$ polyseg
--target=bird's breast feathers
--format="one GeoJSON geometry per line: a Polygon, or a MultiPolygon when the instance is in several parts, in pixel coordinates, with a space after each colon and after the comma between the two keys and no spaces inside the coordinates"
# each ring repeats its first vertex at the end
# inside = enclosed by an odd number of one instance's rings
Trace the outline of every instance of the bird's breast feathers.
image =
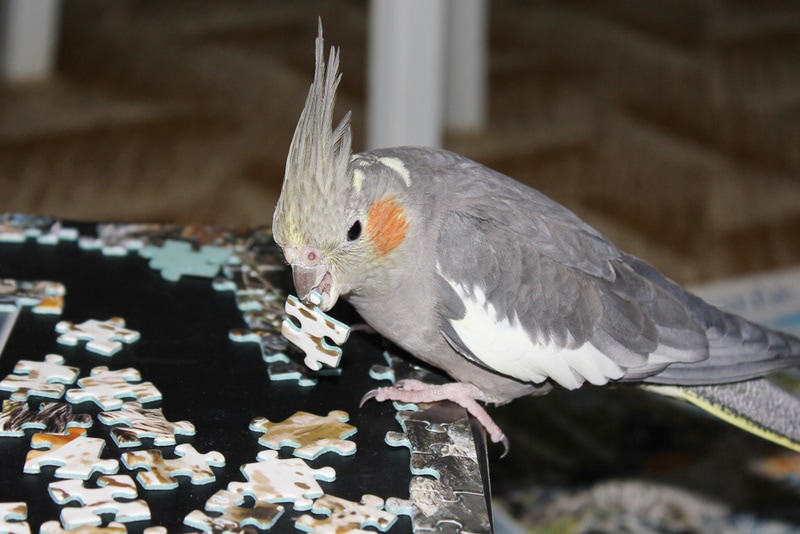
{"type": "Polygon", "coordinates": [[[545,331],[537,337],[528,332],[513,313],[510,317],[501,317],[480,287],[468,287],[443,277],[464,305],[465,311],[463,317],[449,320],[450,325],[459,338],[460,344],[483,365],[498,372],[524,382],[541,383],[548,378],[568,389],[577,389],[587,382],[596,385],[603,385],[610,381],[622,378],[625,373],[624,369],[588,342],[577,348],[560,347],[548,339],[545,331]]]}

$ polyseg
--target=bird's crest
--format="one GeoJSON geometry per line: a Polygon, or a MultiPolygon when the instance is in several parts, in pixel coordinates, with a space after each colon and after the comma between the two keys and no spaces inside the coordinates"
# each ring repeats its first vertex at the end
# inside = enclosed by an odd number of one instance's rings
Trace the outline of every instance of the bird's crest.
{"type": "Polygon", "coordinates": [[[302,206],[313,206],[318,210],[326,200],[338,199],[340,207],[350,183],[345,177],[350,159],[352,138],[349,111],[333,130],[333,118],[336,93],[341,77],[339,70],[339,50],[331,46],[327,67],[324,60],[322,24],[320,19],[315,49],[315,74],[288,152],[283,188],[276,210],[276,223],[280,218],[286,226],[287,237],[296,238],[298,230],[296,226],[302,214],[297,211],[302,206]]]}

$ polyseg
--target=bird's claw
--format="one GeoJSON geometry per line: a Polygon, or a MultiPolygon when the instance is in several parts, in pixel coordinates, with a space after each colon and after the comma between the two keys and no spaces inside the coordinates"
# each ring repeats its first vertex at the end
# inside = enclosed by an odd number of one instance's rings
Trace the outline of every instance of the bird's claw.
{"type": "Polygon", "coordinates": [[[508,439],[499,427],[473,397],[464,394],[459,390],[454,389],[465,384],[454,383],[443,386],[430,385],[415,379],[398,380],[393,387],[383,387],[370,390],[360,400],[359,407],[363,407],[367,401],[374,399],[380,402],[388,400],[394,400],[417,403],[422,402],[435,402],[445,400],[449,400],[458,404],[467,410],[484,428],[492,442],[502,444],[504,448],[501,458],[505,457],[509,452],[510,444],[508,439]],[[454,392],[462,394],[450,395],[454,392]]]}

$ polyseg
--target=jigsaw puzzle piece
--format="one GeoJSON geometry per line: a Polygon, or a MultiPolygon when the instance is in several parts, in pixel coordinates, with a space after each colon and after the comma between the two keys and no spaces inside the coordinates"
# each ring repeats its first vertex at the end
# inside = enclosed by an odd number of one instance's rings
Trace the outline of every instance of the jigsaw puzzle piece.
{"type": "Polygon", "coordinates": [[[105,366],[99,366],[92,369],[89,377],[78,380],[79,387],[67,391],[65,396],[68,402],[76,404],[86,401],[92,401],[104,411],[116,410],[122,407],[124,399],[138,400],[141,404],[161,400],[162,396],[159,390],[150,382],[141,382],[141,374],[135,368],[128,368],[112,371],[105,366]]]}
{"type": "Polygon", "coordinates": [[[85,348],[90,351],[107,356],[111,356],[121,350],[124,343],[129,344],[137,341],[140,337],[140,332],[125,328],[125,320],[120,317],[113,317],[104,321],[90,319],[77,325],[69,321],[61,321],[55,325],[55,331],[61,334],[56,341],[64,345],[75,346],[81,341],[87,341],[85,348]]]}
{"type": "Polygon", "coordinates": [[[105,443],[103,439],[87,437],[85,428],[69,428],[67,435],[39,433],[33,435],[31,441],[32,450],[28,452],[24,466],[23,473],[40,473],[43,466],[57,466],[54,475],[58,478],[69,478],[87,480],[95,471],[106,474],[117,473],[119,466],[117,460],[111,459],[100,460],[105,443]]]}
{"type": "Polygon", "coordinates": [[[30,534],[30,525],[26,522],[28,511],[26,502],[4,502],[0,504],[0,532],[10,534],[30,534]]]}
{"type": "MultiPolygon", "coordinates": [[[[331,367],[338,367],[342,353],[340,348],[327,342],[327,337],[339,346],[348,339],[350,328],[346,325],[336,320],[327,315],[316,306],[309,308],[294,296],[290,295],[286,300],[285,311],[288,316],[282,322],[282,334],[306,354],[304,362],[311,370],[319,370],[323,363],[331,367]]],[[[319,295],[312,294],[312,298],[316,297],[319,303],[319,295]]]]}
{"type": "MultiPolygon", "coordinates": [[[[42,524],[40,528],[40,534],[101,534],[105,533],[114,534],[127,534],[127,527],[122,523],[115,521],[110,522],[107,526],[83,526],[70,529],[64,529],[59,521],[51,520],[42,524]]],[[[145,529],[145,534],[149,529],[145,529]]]]}
{"type": "Polygon", "coordinates": [[[356,433],[357,428],[346,423],[349,419],[349,413],[339,410],[330,411],[326,416],[320,416],[306,412],[298,411],[282,422],[276,423],[262,417],[253,419],[249,426],[251,430],[264,433],[259,439],[259,444],[272,449],[279,449],[285,446],[294,448],[293,454],[301,458],[314,459],[326,452],[335,452],[341,455],[353,455],[356,451],[356,444],[346,439],[356,433]]]}
{"type": "Polygon", "coordinates": [[[164,490],[178,488],[178,480],[174,477],[189,477],[192,484],[197,485],[207,484],[215,482],[216,476],[210,467],[221,467],[225,465],[225,457],[215,450],[204,454],[200,453],[189,443],[176,446],[174,450],[178,457],[173,459],[164,459],[161,451],[157,449],[123,453],[121,459],[126,468],[132,470],[143,468],[147,470],[137,473],[136,478],[143,488],[149,490],[164,490]]]}
{"type": "Polygon", "coordinates": [[[140,250],[140,255],[150,259],[149,267],[160,271],[163,278],[170,281],[177,281],[184,275],[212,278],[218,274],[220,268],[232,255],[232,250],[228,248],[206,245],[197,250],[193,250],[192,244],[186,241],[178,241],[169,239],[160,247],[149,245],[140,250]]]}
{"type": "Polygon", "coordinates": [[[457,493],[455,500],[441,482],[427,477],[415,476],[411,480],[409,500],[405,500],[392,497],[386,500],[386,510],[399,515],[405,515],[411,517],[414,532],[429,531],[447,531],[480,534],[491,534],[492,530],[485,496],[481,494],[457,493]]]}
{"type": "Polygon", "coordinates": [[[141,446],[141,438],[153,438],[153,446],[172,446],[176,444],[176,435],[183,435],[190,436],[195,434],[195,426],[188,421],[171,422],[166,419],[161,408],[145,409],[140,402],[124,402],[121,410],[98,413],[98,420],[105,425],[114,426],[110,433],[113,440],[118,447],[124,448],[141,446]]]}
{"type": "Polygon", "coordinates": [[[42,362],[26,360],[20,360],[15,366],[13,372],[0,382],[0,390],[11,392],[11,400],[25,401],[32,395],[57,399],[63,395],[67,385],[74,383],[79,373],[79,368],[64,365],[65,361],[62,356],[55,354],[48,354],[42,362]]]}
{"type": "Polygon", "coordinates": [[[39,314],[62,314],[66,289],[64,285],[58,282],[46,281],[22,281],[10,279],[0,279],[0,303],[11,302],[18,306],[32,307],[32,312],[39,314]]]}
{"type": "Polygon", "coordinates": [[[45,433],[54,434],[64,434],[68,428],[75,427],[89,428],[92,424],[92,417],[88,414],[72,414],[72,407],[66,403],[42,403],[38,412],[29,411],[27,402],[23,401],[4,400],[2,412],[0,416],[0,436],[17,437],[24,435],[24,429],[37,429],[45,433]]]}
{"type": "Polygon", "coordinates": [[[151,516],[149,507],[145,501],[140,499],[134,500],[138,495],[135,483],[129,475],[105,475],[98,478],[96,488],[87,487],[80,480],[67,480],[50,483],[47,490],[55,503],[62,505],[76,502],[79,507],[69,506],[64,507],[61,512],[61,522],[67,530],[89,525],[96,526],[101,524],[102,520],[100,514],[113,514],[115,521],[124,523],[145,520],[149,520],[151,516]]]}
{"type": "Polygon", "coordinates": [[[199,510],[194,510],[187,515],[184,520],[185,525],[205,531],[218,532],[238,532],[249,526],[264,530],[271,528],[283,513],[284,509],[282,505],[257,501],[253,508],[243,506],[245,499],[241,494],[226,490],[219,490],[206,501],[205,510],[219,515],[210,516],[199,510]]]}
{"type": "Polygon", "coordinates": [[[318,481],[332,482],[335,478],[335,470],[328,466],[317,469],[311,468],[304,460],[296,458],[279,459],[277,450],[263,450],[258,455],[258,462],[242,465],[241,470],[248,482],[231,482],[228,486],[229,490],[254,498],[256,501],[276,503],[293,502],[295,510],[307,510],[311,508],[314,499],[324,495],[318,481]]]}
{"type": "Polygon", "coordinates": [[[306,514],[300,517],[295,524],[296,528],[308,532],[314,532],[324,534],[335,534],[341,532],[351,532],[367,534],[372,531],[363,530],[366,526],[371,526],[383,532],[387,531],[395,523],[397,518],[396,514],[385,511],[383,499],[374,495],[366,494],[362,496],[361,502],[356,502],[325,494],[316,500],[311,511],[314,513],[326,515],[325,519],[318,519],[306,514]]]}

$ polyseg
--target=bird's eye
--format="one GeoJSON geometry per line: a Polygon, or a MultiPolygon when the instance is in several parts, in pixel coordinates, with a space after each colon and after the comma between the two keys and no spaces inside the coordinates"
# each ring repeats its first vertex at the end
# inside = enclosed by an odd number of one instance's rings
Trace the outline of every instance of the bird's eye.
{"type": "Polygon", "coordinates": [[[360,221],[356,220],[353,224],[348,231],[347,236],[348,241],[355,241],[360,237],[361,233],[361,225],[360,221]]]}

